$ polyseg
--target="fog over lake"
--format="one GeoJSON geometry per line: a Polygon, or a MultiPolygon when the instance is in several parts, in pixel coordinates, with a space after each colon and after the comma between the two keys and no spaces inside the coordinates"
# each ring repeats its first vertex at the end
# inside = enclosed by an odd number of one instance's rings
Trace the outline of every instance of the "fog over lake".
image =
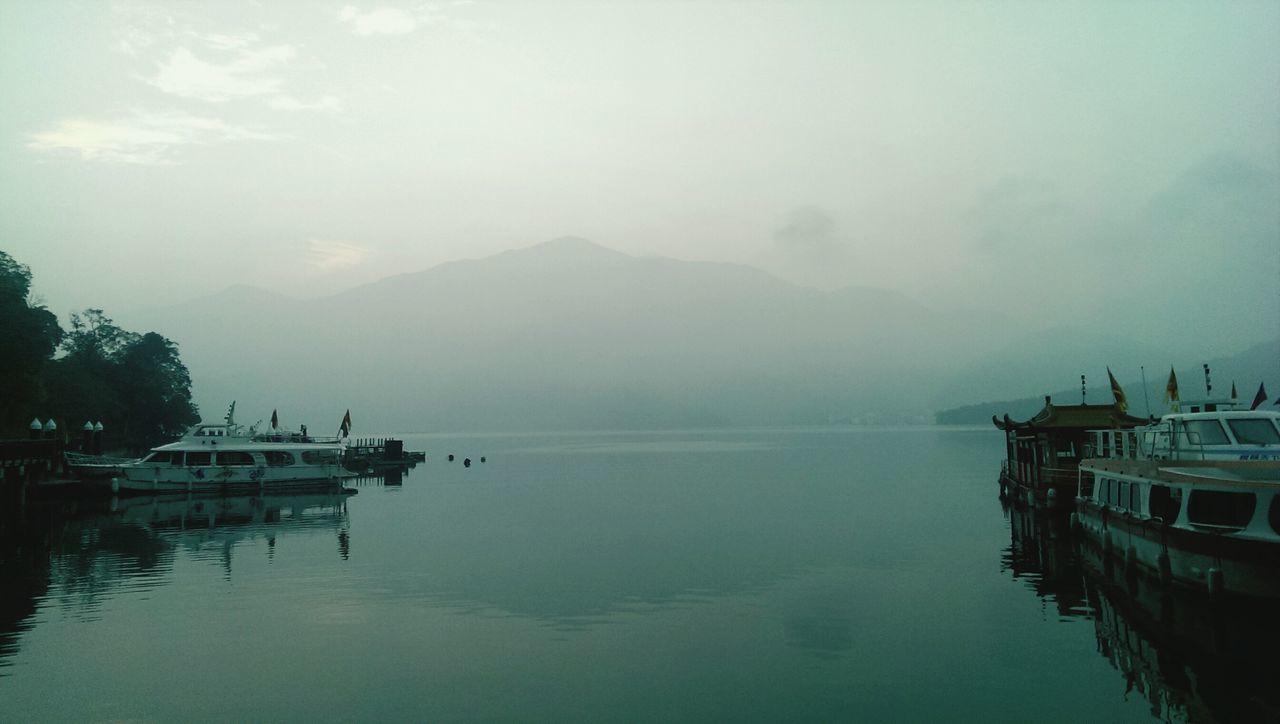
{"type": "MultiPolygon", "coordinates": [[[[0,500],[0,721],[716,720],[1237,721],[1277,711],[1275,666],[1242,667],[1273,653],[1280,634],[1269,613],[1130,584],[1081,554],[1062,520],[996,498],[1006,440],[991,415],[1025,419],[1052,401],[1112,404],[1112,373],[1136,417],[1165,413],[1165,378],[1176,371],[1184,400],[1213,391],[1280,389],[1280,2],[1136,2],[451,0],[344,2],[0,0],[0,363],[0,435],[8,467],[0,500]],[[427,456],[420,466],[294,495],[196,495],[215,453],[159,451],[141,485],[187,487],[175,497],[127,497],[103,474],[94,494],[39,478],[70,450],[136,455],[234,403],[237,423],[285,428],[262,445],[304,445],[298,460],[217,447],[220,484],[333,468],[370,459],[315,436],[394,437],[427,456]]],[[[191,441],[192,446],[237,438],[231,425],[191,441]]]]}
{"type": "Polygon", "coordinates": [[[635,425],[759,421],[773,391],[794,409],[769,414],[770,422],[857,419],[865,406],[917,420],[952,405],[1069,390],[1078,373],[1101,379],[1108,364],[1128,383],[1148,369],[1226,358],[1275,339],[1280,326],[1280,69],[1280,8],[1271,3],[1198,4],[1116,3],[552,3],[468,2],[368,5],[73,3],[8,3],[0,13],[0,85],[8,101],[0,120],[0,246],[33,270],[35,294],[60,316],[94,306],[131,328],[154,327],[180,344],[206,414],[249,394],[314,419],[318,384],[340,380],[333,408],[360,407],[363,422],[410,428],[544,426],[557,421],[531,414],[570,387],[596,415],[574,412],[559,423],[635,425]],[[402,398],[460,415],[474,401],[470,420],[416,422],[402,398]],[[595,245],[539,251],[539,245],[569,235],[595,245]],[[324,317],[333,322],[325,343],[307,340],[324,317]]]}

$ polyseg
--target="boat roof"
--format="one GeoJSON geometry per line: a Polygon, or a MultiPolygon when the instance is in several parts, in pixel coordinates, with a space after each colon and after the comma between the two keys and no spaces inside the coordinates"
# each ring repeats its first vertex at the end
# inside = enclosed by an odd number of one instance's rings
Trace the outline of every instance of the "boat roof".
{"type": "Polygon", "coordinates": [[[1230,409],[1205,412],[1178,412],[1165,414],[1161,417],[1161,421],[1176,420],[1199,420],[1212,419],[1216,420],[1237,419],[1263,419],[1280,420],[1280,411],[1258,410],[1230,409]]]}
{"type": "Polygon", "coordinates": [[[305,442],[301,441],[261,441],[246,437],[234,438],[195,440],[185,438],[182,440],[153,448],[151,451],[215,451],[219,450],[232,451],[256,451],[323,450],[339,450],[344,447],[338,442],[313,440],[305,442]]]}
{"type": "Polygon", "coordinates": [[[1148,423],[1149,419],[1132,416],[1119,409],[1114,403],[1102,405],[1057,405],[1053,403],[1050,396],[1046,396],[1044,409],[1031,418],[1023,422],[1013,421],[1006,412],[1003,419],[992,416],[993,424],[999,429],[1008,431],[1059,430],[1083,430],[1129,428],[1140,426],[1148,423]]]}

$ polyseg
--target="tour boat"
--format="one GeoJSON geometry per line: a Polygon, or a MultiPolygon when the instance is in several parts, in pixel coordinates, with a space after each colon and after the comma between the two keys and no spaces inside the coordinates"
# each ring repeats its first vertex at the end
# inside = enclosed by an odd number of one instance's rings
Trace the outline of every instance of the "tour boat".
{"type": "Polygon", "coordinates": [[[112,492],[203,491],[221,491],[277,488],[335,482],[354,475],[343,466],[344,439],[311,437],[304,432],[278,431],[260,433],[253,427],[245,427],[234,423],[234,403],[223,424],[197,424],[179,441],[154,448],[139,460],[120,466],[120,472],[111,482],[112,492]]]}
{"type": "Polygon", "coordinates": [[[1143,568],[1155,572],[1163,580],[1221,592],[1280,598],[1280,412],[1237,409],[1233,401],[1191,403],[1190,411],[1167,414],[1154,424],[1130,430],[1106,430],[1095,432],[1089,458],[1081,461],[1075,520],[1087,536],[1109,554],[1123,558],[1127,569],[1143,568]]]}
{"type": "Polygon", "coordinates": [[[105,456],[67,451],[63,453],[67,469],[79,480],[83,482],[91,482],[107,480],[120,475],[122,466],[134,463],[137,459],[105,456]]]}
{"type": "Polygon", "coordinates": [[[1146,423],[1145,419],[1128,415],[1117,404],[1073,405],[1056,404],[1046,395],[1044,409],[1026,421],[1015,421],[1007,414],[1002,418],[992,417],[993,425],[1005,432],[1007,457],[1003,463],[999,481],[1002,496],[1040,507],[1070,507],[1077,485],[1079,464],[1092,431],[1113,428],[1131,428],[1146,423]]]}

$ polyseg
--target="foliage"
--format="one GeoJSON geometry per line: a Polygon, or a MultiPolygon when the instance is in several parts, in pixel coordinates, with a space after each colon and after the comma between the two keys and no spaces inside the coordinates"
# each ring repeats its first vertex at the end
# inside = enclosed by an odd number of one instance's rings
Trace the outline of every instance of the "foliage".
{"type": "Polygon", "coordinates": [[[191,376],[180,358],[175,343],[154,332],[140,334],[119,328],[100,308],[71,314],[70,331],[64,333],[51,312],[29,302],[30,270],[0,250],[0,360],[0,382],[4,393],[0,398],[0,434],[25,434],[27,422],[34,417],[52,417],[73,435],[85,421],[103,422],[109,447],[124,446],[137,452],[176,436],[200,419],[191,399],[191,376]]]}
{"type": "Polygon", "coordinates": [[[72,315],[71,329],[62,345],[64,355],[52,364],[51,401],[58,414],[69,420],[103,421],[112,439],[136,452],[181,434],[185,429],[200,419],[191,401],[190,376],[173,342],[153,331],[140,335],[120,328],[99,309],[89,309],[72,315]]]}
{"type": "Polygon", "coordinates": [[[43,397],[42,373],[63,335],[55,315],[30,299],[31,274],[28,267],[19,263],[6,253],[0,250],[0,383],[4,392],[0,396],[0,432],[15,434],[25,431],[26,423],[34,416],[33,407],[43,397]]]}

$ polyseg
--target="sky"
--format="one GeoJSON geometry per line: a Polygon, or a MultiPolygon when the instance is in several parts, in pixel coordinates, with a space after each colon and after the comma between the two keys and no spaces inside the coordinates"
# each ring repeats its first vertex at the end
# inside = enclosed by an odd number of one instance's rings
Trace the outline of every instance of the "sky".
{"type": "Polygon", "coordinates": [[[1280,2],[472,2],[352,4],[341,2],[0,2],[0,247],[33,269],[36,294],[58,314],[93,306],[114,310],[170,304],[245,283],[308,299],[395,274],[573,235],[634,255],[749,264],[808,287],[874,286],[902,290],[935,305],[999,309],[1049,324],[1122,322],[1156,338],[1199,333],[1226,347],[1276,335],[1280,319],[1280,2]]]}

